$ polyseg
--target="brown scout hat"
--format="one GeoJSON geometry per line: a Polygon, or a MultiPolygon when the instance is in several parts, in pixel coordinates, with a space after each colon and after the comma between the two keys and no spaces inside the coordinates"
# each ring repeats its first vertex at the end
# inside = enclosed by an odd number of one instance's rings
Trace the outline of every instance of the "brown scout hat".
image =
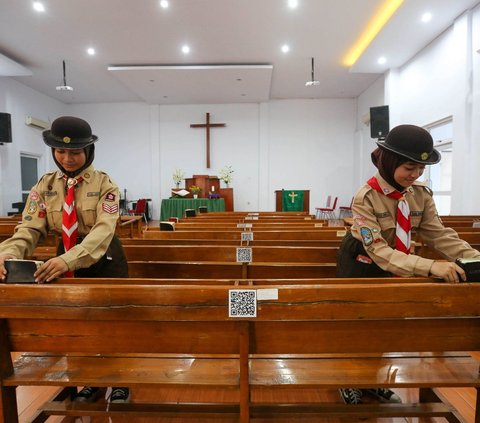
{"type": "Polygon", "coordinates": [[[84,120],[76,117],[66,116],[62,116],[53,121],[50,129],[43,132],[43,138],[45,143],[52,148],[71,149],[82,149],[97,141],[98,137],[92,134],[91,126],[84,120]]]}
{"type": "Polygon", "coordinates": [[[397,126],[390,131],[384,141],[377,141],[377,145],[381,148],[390,151],[406,158],[414,162],[427,165],[438,163],[441,159],[441,155],[433,146],[433,139],[429,132],[423,128],[413,125],[404,124],[397,126]]]}

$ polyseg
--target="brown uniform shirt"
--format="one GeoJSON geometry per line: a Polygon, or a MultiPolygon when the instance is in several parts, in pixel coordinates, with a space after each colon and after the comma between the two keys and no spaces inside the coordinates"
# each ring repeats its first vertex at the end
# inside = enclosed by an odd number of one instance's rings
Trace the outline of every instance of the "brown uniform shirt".
{"type": "MultiPolygon", "coordinates": [[[[383,193],[375,190],[366,183],[356,194],[352,206],[353,218],[352,235],[363,243],[365,249],[372,260],[384,270],[399,276],[428,276],[434,260],[423,258],[413,254],[407,255],[395,249],[396,215],[398,201],[386,195],[396,189],[390,185],[377,173],[376,177],[383,193]]],[[[460,239],[453,229],[444,227],[437,213],[430,189],[420,182],[416,182],[407,189],[405,196],[409,206],[412,226],[412,240],[417,233],[430,246],[442,253],[448,259],[452,261],[461,257],[480,257],[480,252],[474,249],[466,242],[460,239]]]]}
{"type": "MultiPolygon", "coordinates": [[[[66,262],[70,271],[89,267],[100,259],[105,253],[113,237],[119,215],[119,190],[106,173],[95,170],[91,165],[76,177],[85,179],[75,187],[75,199],[78,223],[78,234],[83,240],[60,257],[66,262]]],[[[31,255],[41,237],[46,237],[49,231],[61,236],[63,207],[65,198],[65,181],[60,171],[46,173],[31,190],[27,200],[21,223],[16,227],[14,235],[9,239],[0,244],[0,252],[11,254],[18,258],[31,255]]]]}

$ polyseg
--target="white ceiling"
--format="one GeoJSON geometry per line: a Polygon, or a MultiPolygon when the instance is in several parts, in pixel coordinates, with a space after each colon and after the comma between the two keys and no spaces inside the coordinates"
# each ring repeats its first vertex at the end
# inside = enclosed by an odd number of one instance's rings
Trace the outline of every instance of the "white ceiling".
{"type": "Polygon", "coordinates": [[[468,9],[478,4],[480,0],[405,0],[394,16],[351,69],[342,65],[342,59],[385,0],[299,0],[299,7],[293,10],[287,7],[287,0],[169,0],[169,9],[159,8],[159,0],[43,0],[47,11],[39,14],[32,9],[32,0],[0,0],[0,55],[0,76],[10,76],[42,93],[67,103],[144,101],[153,104],[238,103],[297,98],[353,98],[364,92],[387,68],[401,66],[452,24],[454,19],[468,9]],[[74,91],[56,91],[55,87],[63,84],[62,59],[67,63],[67,84],[73,87],[74,91]],[[311,57],[315,57],[315,78],[321,82],[319,86],[305,87],[305,82],[311,79],[311,57]],[[434,16],[429,24],[420,23],[420,17],[427,10],[434,16]],[[187,55],[181,54],[181,45],[190,44],[191,52],[187,55]],[[98,53],[94,56],[87,56],[86,49],[92,45],[98,53]],[[377,58],[383,54],[388,60],[385,65],[377,65],[377,58]],[[285,55],[280,49],[286,42],[291,50],[285,55]]]}

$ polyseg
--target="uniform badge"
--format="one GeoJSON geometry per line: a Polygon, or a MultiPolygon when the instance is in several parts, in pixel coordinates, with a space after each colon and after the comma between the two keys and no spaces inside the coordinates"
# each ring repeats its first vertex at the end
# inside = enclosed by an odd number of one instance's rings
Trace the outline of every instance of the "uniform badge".
{"type": "Polygon", "coordinates": [[[373,242],[373,237],[372,233],[370,229],[366,227],[361,227],[360,230],[360,234],[363,240],[364,245],[367,246],[371,245],[373,242]]]}
{"type": "Polygon", "coordinates": [[[110,214],[114,214],[118,212],[118,205],[116,204],[111,205],[104,203],[102,203],[102,209],[106,212],[110,214]]]}
{"type": "Polygon", "coordinates": [[[48,185],[47,189],[49,190],[47,191],[51,191],[53,188],[53,186],[52,185],[48,185]]]}
{"type": "Polygon", "coordinates": [[[424,161],[428,159],[429,154],[427,152],[423,152],[421,155],[421,160],[425,160],[424,161]]]}
{"type": "Polygon", "coordinates": [[[41,218],[45,218],[46,214],[45,211],[41,210],[38,212],[38,217],[41,218]]]}
{"type": "Polygon", "coordinates": [[[24,215],[24,220],[31,221],[32,220],[32,216],[28,215],[26,215],[25,217],[24,215]]]}
{"type": "Polygon", "coordinates": [[[98,197],[100,196],[100,192],[87,192],[87,197],[98,197]]]}
{"type": "Polygon", "coordinates": [[[71,138],[67,136],[63,137],[63,142],[67,144],[69,144],[71,142],[71,138]]]}
{"type": "Polygon", "coordinates": [[[36,191],[32,191],[30,195],[30,198],[35,201],[38,200],[39,196],[37,192],[36,191]]]}
{"type": "Polygon", "coordinates": [[[110,192],[106,194],[105,199],[107,201],[115,201],[115,194],[114,194],[110,192]]]}
{"type": "Polygon", "coordinates": [[[84,178],[88,179],[89,177],[90,179],[90,175],[88,172],[84,174],[84,178]]]}
{"type": "Polygon", "coordinates": [[[46,204],[44,203],[40,203],[38,204],[39,208],[39,209],[44,210],[46,209],[46,204]]]}
{"type": "Polygon", "coordinates": [[[34,201],[30,201],[28,207],[27,213],[31,215],[33,215],[37,210],[37,203],[34,201]]]}

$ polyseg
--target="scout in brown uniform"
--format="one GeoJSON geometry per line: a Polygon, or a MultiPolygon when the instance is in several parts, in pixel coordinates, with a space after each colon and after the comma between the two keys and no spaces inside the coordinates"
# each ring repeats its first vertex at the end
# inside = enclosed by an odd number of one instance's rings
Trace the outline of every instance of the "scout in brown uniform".
{"type": "MultiPolygon", "coordinates": [[[[441,157],[439,152],[433,147],[433,140],[428,131],[414,125],[401,125],[392,129],[385,140],[377,142],[378,148],[372,152],[372,160],[379,172],[357,191],[352,205],[353,221],[351,232],[342,240],[337,261],[337,277],[346,277],[431,276],[441,278],[448,282],[458,282],[466,279],[464,271],[452,261],[458,258],[480,257],[480,253],[460,238],[453,229],[444,227],[437,213],[431,190],[422,183],[416,181],[423,173],[425,166],[438,163],[441,157]],[[410,242],[412,234],[418,234],[430,246],[444,254],[451,261],[437,261],[410,254],[410,242]]],[[[345,403],[354,404],[361,403],[363,392],[358,389],[349,388],[340,390],[345,403]]],[[[373,389],[369,390],[383,401],[400,402],[400,398],[389,389],[373,389]]]]}
{"type": "MultiPolygon", "coordinates": [[[[4,263],[5,259],[20,258],[31,255],[39,240],[51,232],[59,235],[60,243],[56,257],[45,262],[34,275],[37,282],[48,282],[69,272],[78,277],[128,277],[128,266],[122,246],[115,234],[115,229],[119,214],[119,189],[106,173],[94,169],[92,165],[94,157],[94,144],[97,140],[97,136],[93,135],[89,124],[82,119],[67,116],[56,119],[52,124],[51,130],[43,131],[44,142],[52,148],[52,155],[59,170],[45,174],[31,190],[27,200],[21,223],[16,227],[14,236],[0,244],[0,279],[4,281],[6,274],[4,263]],[[66,252],[62,240],[62,218],[67,188],[73,184],[74,188],[75,207],[78,225],[74,224],[70,235],[76,227],[77,235],[76,243],[66,252]]],[[[86,387],[77,394],[75,399],[81,401],[92,401],[98,397],[99,388],[86,387]]],[[[113,388],[111,402],[123,402],[129,399],[129,388],[113,388]]]]}

